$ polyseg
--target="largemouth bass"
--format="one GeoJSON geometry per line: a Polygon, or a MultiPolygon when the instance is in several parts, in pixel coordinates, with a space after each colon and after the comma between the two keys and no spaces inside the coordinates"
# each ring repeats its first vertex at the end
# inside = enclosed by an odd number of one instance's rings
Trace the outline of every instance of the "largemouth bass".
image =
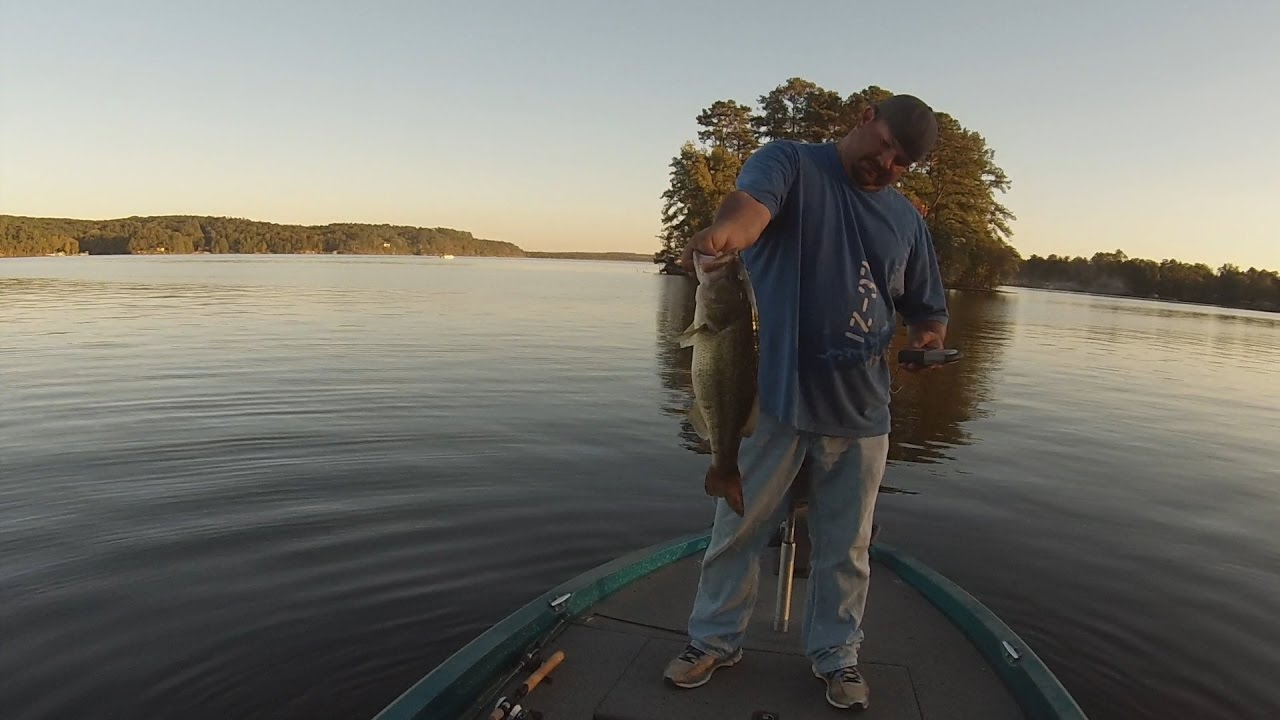
{"type": "Polygon", "coordinates": [[[745,265],[735,253],[714,258],[695,253],[694,262],[698,282],[693,321],[680,337],[681,347],[692,347],[692,381],[695,399],[689,413],[690,423],[699,436],[711,444],[712,460],[703,482],[707,495],[723,498],[738,515],[744,515],[744,503],[738,457],[741,441],[753,433],[758,412],[757,376],[758,360],[757,314],[754,297],[745,265]]]}

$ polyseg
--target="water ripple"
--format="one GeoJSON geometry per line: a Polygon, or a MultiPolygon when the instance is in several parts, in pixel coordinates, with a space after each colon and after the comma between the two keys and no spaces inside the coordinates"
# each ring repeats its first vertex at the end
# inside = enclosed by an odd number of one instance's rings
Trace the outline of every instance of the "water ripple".
{"type": "MultiPolygon", "coordinates": [[[[0,267],[0,510],[0,704],[7,720],[72,716],[90,707],[101,717],[368,717],[480,631],[554,584],[626,551],[705,526],[711,517],[700,479],[707,459],[686,420],[689,357],[674,343],[691,312],[689,284],[623,263],[481,260],[445,264],[419,258],[174,258],[7,259],[0,267]]],[[[950,294],[953,344],[966,350],[965,362],[928,376],[895,378],[892,460],[880,506],[887,538],[920,555],[990,604],[1037,648],[1095,718],[1244,717],[1280,706],[1267,669],[1280,666],[1280,625],[1271,609],[1280,593],[1275,429],[1280,423],[1280,323],[1262,314],[1031,291],[950,294]]]]}

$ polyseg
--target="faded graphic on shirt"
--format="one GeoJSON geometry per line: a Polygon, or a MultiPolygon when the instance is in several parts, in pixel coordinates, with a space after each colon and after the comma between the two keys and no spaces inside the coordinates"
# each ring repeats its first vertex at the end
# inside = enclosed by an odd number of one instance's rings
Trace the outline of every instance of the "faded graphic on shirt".
{"type": "Polygon", "coordinates": [[[870,313],[870,303],[878,298],[878,292],[874,283],[870,278],[870,264],[865,260],[861,263],[858,291],[861,298],[860,308],[854,310],[849,322],[850,330],[845,333],[846,337],[858,343],[866,344],[865,336],[871,332],[871,327],[875,319],[870,313]]]}
{"type": "Polygon", "coordinates": [[[893,327],[886,315],[886,305],[872,276],[870,265],[865,259],[861,264],[853,302],[853,307],[843,334],[844,341],[840,343],[836,337],[831,338],[831,346],[819,355],[819,359],[838,365],[872,364],[882,356],[891,339],[893,327]]]}

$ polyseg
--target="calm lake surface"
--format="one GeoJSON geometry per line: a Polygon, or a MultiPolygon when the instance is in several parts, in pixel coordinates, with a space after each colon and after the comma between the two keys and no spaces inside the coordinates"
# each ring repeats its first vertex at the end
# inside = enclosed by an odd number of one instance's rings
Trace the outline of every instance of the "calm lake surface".
{"type": "MultiPolygon", "coordinates": [[[[691,318],[691,287],[644,264],[543,260],[218,256],[49,258],[0,260],[0,706],[4,718],[367,718],[485,628],[551,586],[615,556],[708,526],[712,513],[700,479],[706,464],[682,415],[689,400],[687,359],[673,339],[691,318]]],[[[890,468],[877,513],[884,539],[918,556],[986,602],[1036,649],[1094,718],[1280,718],[1280,315],[1023,289],[991,294],[951,293],[951,345],[967,351],[966,361],[924,377],[899,377],[890,468]]]]}

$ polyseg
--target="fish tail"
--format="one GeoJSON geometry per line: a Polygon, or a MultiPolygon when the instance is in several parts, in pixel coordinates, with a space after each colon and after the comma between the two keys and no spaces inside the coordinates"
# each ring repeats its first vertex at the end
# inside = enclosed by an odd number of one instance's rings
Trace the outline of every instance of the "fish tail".
{"type": "Polygon", "coordinates": [[[713,464],[707,471],[704,481],[704,490],[708,496],[723,498],[733,511],[740,516],[744,516],[745,512],[741,473],[737,467],[722,469],[713,464]]]}

